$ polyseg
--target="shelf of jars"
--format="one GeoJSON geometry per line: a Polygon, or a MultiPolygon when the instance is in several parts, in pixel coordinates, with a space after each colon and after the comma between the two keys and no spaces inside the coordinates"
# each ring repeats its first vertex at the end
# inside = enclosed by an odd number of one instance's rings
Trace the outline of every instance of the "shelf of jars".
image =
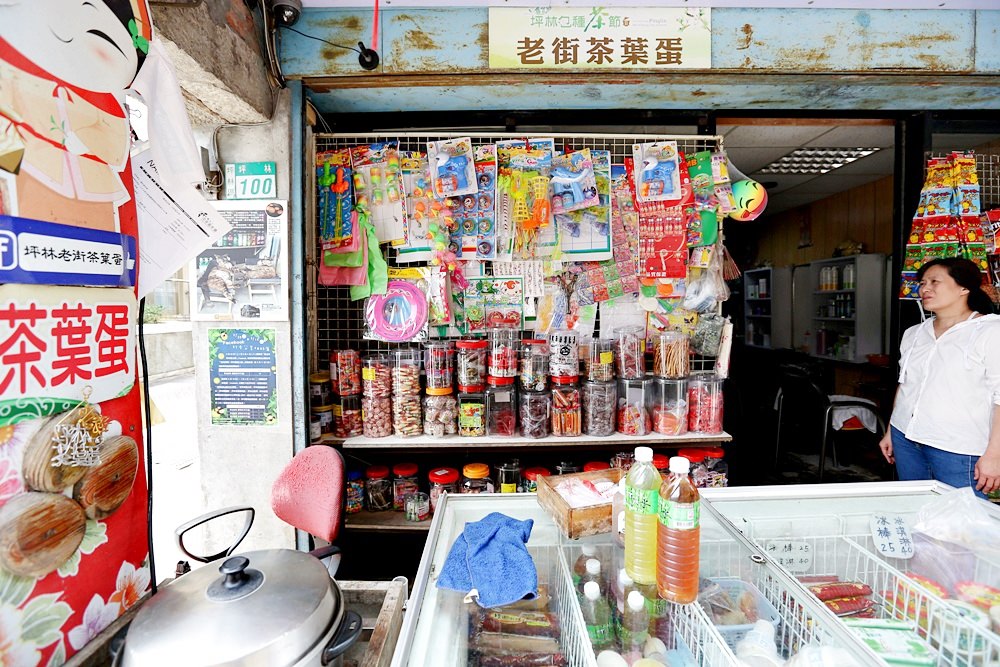
{"type": "Polygon", "coordinates": [[[351,437],[343,441],[343,449],[397,449],[402,448],[425,449],[465,449],[471,446],[498,449],[529,446],[548,447],[577,447],[581,446],[604,447],[615,447],[621,445],[643,445],[647,446],[668,445],[685,446],[701,444],[711,445],[732,440],[732,436],[724,431],[716,434],[690,433],[679,435],[666,435],[654,432],[644,435],[634,435],[621,433],[599,436],[584,435],[570,436],[549,436],[542,438],[532,438],[521,436],[495,436],[465,437],[457,435],[435,436],[393,437],[373,438],[361,436],[351,437]]]}

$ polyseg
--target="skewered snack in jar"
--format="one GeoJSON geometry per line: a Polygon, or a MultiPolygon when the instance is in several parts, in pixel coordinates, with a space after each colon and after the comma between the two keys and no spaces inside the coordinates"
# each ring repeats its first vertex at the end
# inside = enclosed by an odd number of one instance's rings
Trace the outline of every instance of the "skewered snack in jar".
{"type": "Polygon", "coordinates": [[[673,331],[662,331],[654,338],[653,363],[654,375],[664,378],[678,379],[687,377],[690,372],[689,349],[689,341],[686,334],[673,331]]]}

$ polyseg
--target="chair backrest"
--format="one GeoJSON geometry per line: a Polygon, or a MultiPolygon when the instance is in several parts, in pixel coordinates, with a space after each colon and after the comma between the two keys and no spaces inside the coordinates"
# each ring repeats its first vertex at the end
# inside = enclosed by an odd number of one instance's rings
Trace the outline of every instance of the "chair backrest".
{"type": "Polygon", "coordinates": [[[313,445],[297,453],[281,472],[273,484],[271,494],[271,504],[276,516],[292,526],[332,543],[337,537],[344,518],[345,467],[342,455],[332,447],[324,445],[313,445]]]}
{"type": "Polygon", "coordinates": [[[795,365],[781,365],[779,369],[779,385],[782,392],[785,409],[800,410],[816,410],[822,413],[830,404],[829,398],[826,392],[822,390],[813,377],[806,369],[795,365]]]}

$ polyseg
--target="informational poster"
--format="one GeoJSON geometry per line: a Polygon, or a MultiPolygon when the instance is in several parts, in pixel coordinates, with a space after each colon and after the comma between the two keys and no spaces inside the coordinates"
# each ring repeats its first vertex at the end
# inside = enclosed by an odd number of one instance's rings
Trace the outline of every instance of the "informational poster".
{"type": "Polygon", "coordinates": [[[246,426],[275,425],[278,418],[277,405],[275,329],[210,329],[208,333],[211,395],[211,420],[213,425],[235,425],[246,426]]]}
{"type": "Polygon", "coordinates": [[[194,283],[190,288],[192,320],[251,320],[284,321],[288,318],[288,289],[286,279],[286,265],[282,245],[287,233],[288,208],[285,200],[258,200],[254,201],[214,201],[215,207],[231,226],[230,231],[197,257],[191,273],[194,283]]]}

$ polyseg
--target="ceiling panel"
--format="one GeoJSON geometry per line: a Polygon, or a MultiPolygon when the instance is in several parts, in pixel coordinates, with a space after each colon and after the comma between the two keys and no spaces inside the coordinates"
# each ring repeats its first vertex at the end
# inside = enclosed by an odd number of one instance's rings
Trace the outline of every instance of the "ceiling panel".
{"type": "Polygon", "coordinates": [[[790,189],[789,194],[812,194],[823,195],[820,198],[835,194],[860,186],[878,179],[881,175],[867,174],[839,174],[835,176],[828,174],[825,177],[814,179],[799,187],[790,189]]]}
{"type": "Polygon", "coordinates": [[[841,174],[867,174],[883,176],[893,174],[895,157],[893,149],[889,148],[877,152],[848,164],[840,168],[829,174],[832,179],[841,174]]]}
{"type": "Polygon", "coordinates": [[[847,148],[878,147],[882,148],[894,146],[894,127],[890,125],[846,125],[837,127],[829,128],[827,132],[808,141],[802,145],[812,147],[847,148]]]}
{"type": "Polygon", "coordinates": [[[815,174],[765,174],[755,173],[750,175],[752,179],[764,184],[769,196],[780,193],[794,187],[800,186],[809,181],[822,176],[815,174]],[[771,184],[776,182],[776,186],[771,184]]]}
{"type": "Polygon", "coordinates": [[[756,171],[789,153],[795,147],[779,146],[769,146],[765,144],[751,147],[731,147],[727,141],[724,145],[727,154],[731,162],[745,175],[756,171]]]}
{"type": "Polygon", "coordinates": [[[734,129],[725,136],[725,143],[727,151],[732,147],[786,146],[796,148],[818,137],[831,129],[830,125],[815,126],[811,125],[744,125],[734,129]]]}

